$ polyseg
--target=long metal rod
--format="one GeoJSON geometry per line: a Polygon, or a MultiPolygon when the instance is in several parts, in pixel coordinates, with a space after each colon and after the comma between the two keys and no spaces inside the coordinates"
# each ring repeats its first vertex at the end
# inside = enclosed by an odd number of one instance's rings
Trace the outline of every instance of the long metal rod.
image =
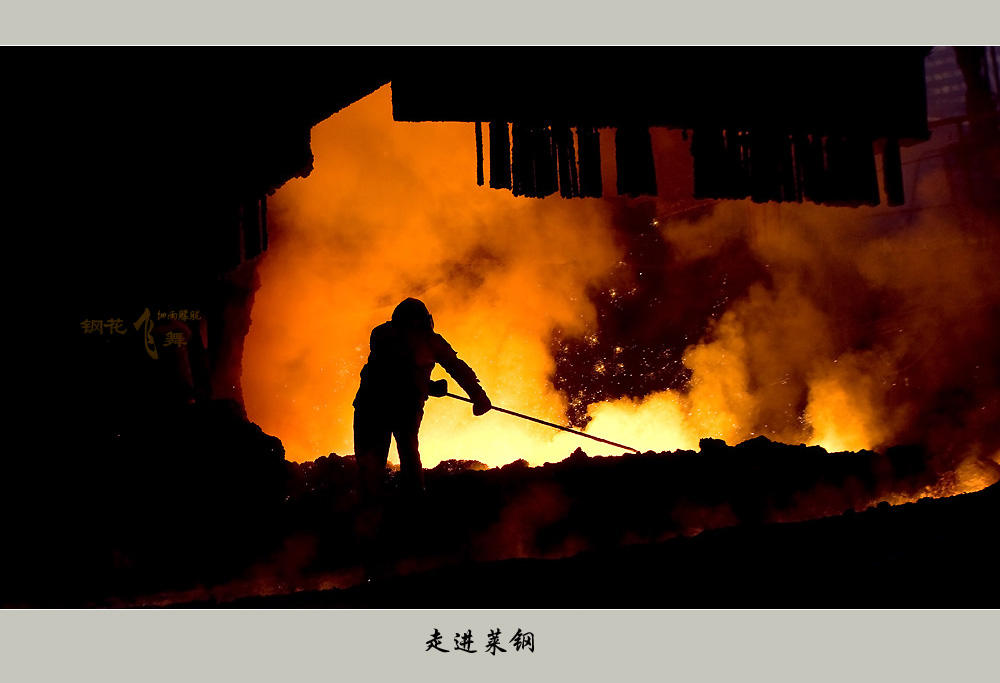
{"type": "MultiPolygon", "coordinates": [[[[520,418],[588,438],[633,452],[641,452],[637,449],[604,439],[567,427],[536,418],[493,405],[492,410],[500,412],[520,418]]],[[[474,403],[471,399],[448,392],[446,396],[469,403],[474,403]]]]}

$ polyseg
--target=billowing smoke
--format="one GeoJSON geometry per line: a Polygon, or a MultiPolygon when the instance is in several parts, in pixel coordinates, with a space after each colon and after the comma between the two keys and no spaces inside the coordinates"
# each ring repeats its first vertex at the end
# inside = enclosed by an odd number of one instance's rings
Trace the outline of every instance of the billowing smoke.
{"type": "MultiPolygon", "coordinates": [[[[1000,334],[1000,286],[992,275],[998,262],[997,219],[967,210],[961,220],[952,212],[886,215],[874,210],[730,202],[719,204],[710,216],[691,221],[668,221],[659,226],[675,271],[681,278],[694,262],[710,258],[728,241],[738,241],[766,273],[708,322],[704,336],[695,344],[677,350],[690,374],[679,388],[590,405],[591,430],[634,434],[640,448],[696,448],[699,439],[710,435],[733,444],[761,434],[773,440],[820,445],[831,451],[881,448],[900,443],[923,444],[953,468],[967,458],[998,460],[1000,406],[996,344],[1000,334]]],[[[941,199],[918,187],[917,199],[929,203],[941,199]]]]}
{"type": "MultiPolygon", "coordinates": [[[[526,199],[475,185],[474,135],[470,124],[396,123],[391,120],[390,91],[386,87],[313,129],[314,172],[281,188],[270,203],[271,247],[264,257],[243,364],[243,383],[248,416],[283,441],[289,458],[300,462],[333,452],[352,453],[351,403],[368,350],[368,333],[407,295],[425,300],[440,331],[477,372],[495,404],[550,420],[586,426],[588,432],[645,450],[696,448],[701,437],[721,438],[732,444],[759,435],[789,443],[818,444],[830,450],[880,448],[899,443],[922,443],[954,468],[981,475],[974,462],[1000,459],[998,369],[1000,286],[994,272],[1000,261],[997,217],[956,206],[913,212],[726,201],[697,207],[676,199],[689,193],[690,160],[678,133],[656,131],[659,200],[526,199]]],[[[521,458],[536,463],[560,460],[587,441],[495,413],[474,419],[467,405],[448,399],[430,399],[421,436],[425,467],[452,457],[499,465],[521,458]]],[[[930,173],[908,200],[908,205],[939,206],[950,202],[944,175],[930,173]]]]}
{"type": "MultiPolygon", "coordinates": [[[[270,203],[271,247],[260,265],[261,288],[256,296],[243,364],[243,384],[248,415],[270,433],[280,435],[290,460],[303,461],[333,452],[352,453],[352,405],[372,328],[388,319],[395,304],[409,296],[421,297],[434,315],[436,328],[476,371],[494,403],[554,421],[564,419],[565,399],[547,380],[556,368],[547,343],[555,326],[580,335],[594,325],[594,308],[585,293],[620,259],[607,209],[599,200],[565,201],[558,197],[528,201],[475,185],[475,147],[472,127],[452,124],[404,124],[391,121],[390,90],[386,87],[313,129],[315,169],[308,179],[289,182],[270,203]]],[[[451,457],[500,464],[524,457],[538,463],[546,457],[561,460],[575,446],[551,447],[549,429],[496,414],[473,420],[469,406],[448,398],[429,402],[421,434],[425,467],[451,457]]]]}

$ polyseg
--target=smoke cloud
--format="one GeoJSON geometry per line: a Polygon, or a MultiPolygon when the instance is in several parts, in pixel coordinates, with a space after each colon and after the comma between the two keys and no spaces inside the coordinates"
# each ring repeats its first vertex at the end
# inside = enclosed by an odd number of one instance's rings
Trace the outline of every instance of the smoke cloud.
{"type": "MultiPolygon", "coordinates": [[[[899,443],[924,444],[964,481],[996,468],[977,468],[976,461],[1000,461],[998,373],[1000,336],[998,217],[953,203],[944,170],[923,173],[906,207],[937,207],[919,211],[726,201],[697,207],[690,197],[690,159],[678,132],[654,131],[660,198],[653,200],[522,198],[476,185],[472,124],[393,123],[387,87],[313,128],[315,169],[309,178],[288,182],[270,203],[271,247],[260,262],[260,281],[244,358],[243,384],[249,417],[280,438],[293,461],[352,451],[351,404],[368,351],[368,335],[405,296],[425,300],[440,331],[478,374],[495,404],[555,422],[572,421],[589,432],[645,450],[694,449],[706,436],[734,443],[759,435],[782,442],[816,444],[832,451],[882,448],[899,443]]],[[[453,457],[498,465],[522,458],[534,464],[559,460],[589,441],[495,413],[473,419],[468,405],[446,399],[430,399],[421,436],[425,467],[453,457]]],[[[615,187],[605,162],[605,189],[615,187]]]]}
{"type": "Polygon", "coordinates": [[[701,341],[683,350],[683,363],[692,373],[684,388],[634,400],[643,410],[621,411],[622,401],[591,406],[592,428],[629,430],[626,415],[634,416],[637,431],[651,431],[646,411],[662,418],[652,433],[677,433],[676,447],[693,448],[700,437],[710,435],[734,443],[761,434],[781,442],[818,444],[831,451],[886,447],[895,443],[921,443],[937,453],[974,450],[995,454],[997,407],[998,284],[991,276],[998,262],[995,219],[969,213],[961,223],[953,216],[930,213],[917,220],[898,221],[875,210],[825,208],[808,205],[758,205],[728,201],[694,224],[666,222],[662,233],[677,261],[706,258],[706,243],[742,239],[769,276],[753,284],[720,315],[712,318],[701,341]]]}
{"type": "MultiPolygon", "coordinates": [[[[257,292],[244,356],[243,383],[248,415],[270,433],[280,435],[290,460],[309,460],[331,452],[352,453],[352,404],[372,328],[389,319],[394,306],[409,295],[423,299],[434,316],[436,328],[476,371],[494,403],[553,421],[564,420],[565,400],[547,379],[556,369],[547,345],[554,326],[580,335],[593,325],[595,310],[585,293],[619,258],[606,208],[598,199],[568,202],[557,197],[528,201],[475,185],[475,141],[472,125],[393,123],[389,90],[384,88],[313,129],[314,171],[307,179],[289,182],[270,202],[271,247],[260,263],[261,289],[257,292]]],[[[498,465],[523,457],[534,462],[564,458],[574,446],[553,446],[552,430],[495,413],[474,420],[469,406],[450,399],[432,399],[427,405],[421,434],[425,467],[446,459],[474,459],[498,465]]]]}

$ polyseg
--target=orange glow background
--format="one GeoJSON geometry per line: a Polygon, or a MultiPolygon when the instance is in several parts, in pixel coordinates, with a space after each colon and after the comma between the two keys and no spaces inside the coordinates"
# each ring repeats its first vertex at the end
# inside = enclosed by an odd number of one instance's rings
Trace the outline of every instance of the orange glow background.
{"type": "MultiPolygon", "coordinates": [[[[269,202],[270,247],[259,263],[260,282],[244,353],[242,382],[248,417],[282,440],[290,461],[352,452],[352,405],[372,328],[388,319],[394,306],[409,295],[423,299],[434,316],[437,329],[476,371],[494,404],[565,425],[566,399],[550,382],[556,366],[549,343],[554,329],[580,336],[597,333],[596,312],[587,290],[606,286],[610,272],[624,256],[609,199],[516,198],[477,184],[473,124],[393,122],[388,86],[313,128],[314,171],[283,186],[269,202]]],[[[656,224],[677,259],[687,263],[712,257],[728,240],[743,240],[770,275],[713,316],[707,332],[683,353],[692,378],[683,389],[593,405],[587,432],[644,450],[697,449],[699,438],[722,438],[731,445],[760,434],[779,441],[820,445],[831,451],[882,448],[899,442],[922,442],[953,463],[963,489],[980,488],[1000,478],[1000,452],[992,425],[1000,420],[996,375],[996,323],[987,322],[1000,303],[996,217],[974,217],[960,228],[947,210],[895,218],[880,210],[726,201],[696,219],[662,219],[656,224]],[[942,414],[937,396],[954,383],[969,389],[954,413],[942,414]]],[[[494,412],[475,419],[468,404],[432,397],[426,406],[420,446],[425,468],[452,457],[500,465],[522,458],[533,464],[562,460],[579,446],[591,454],[618,454],[621,450],[494,412]]],[[[605,195],[614,194],[612,131],[601,131],[605,195]]],[[[947,190],[942,179],[930,174],[916,190],[919,201],[932,206],[947,190]]],[[[655,200],[658,215],[669,214],[666,197],[655,200]]],[[[662,146],[671,132],[654,130],[654,142],[662,146]]]]}
{"type": "MultiPolygon", "coordinates": [[[[555,325],[583,333],[593,321],[594,312],[583,291],[618,259],[605,209],[599,200],[565,201],[558,197],[528,201],[475,184],[475,142],[472,125],[393,123],[388,86],[313,128],[314,170],[308,178],[289,181],[269,204],[269,217],[276,224],[270,248],[260,264],[261,287],[256,296],[244,357],[243,382],[248,415],[266,431],[282,438],[289,459],[300,462],[331,453],[353,454],[352,405],[372,328],[388,319],[396,303],[411,295],[424,300],[434,317],[436,328],[476,371],[494,404],[552,421],[563,421],[564,400],[546,381],[555,368],[547,347],[547,336],[555,325]]],[[[564,442],[554,430],[496,413],[473,419],[470,406],[451,399],[432,399],[427,403],[421,435],[423,464],[428,468],[448,458],[475,459],[495,466],[523,457],[534,463],[562,459],[578,445],[579,436],[564,442]]],[[[438,367],[435,378],[448,376],[438,367]]]]}

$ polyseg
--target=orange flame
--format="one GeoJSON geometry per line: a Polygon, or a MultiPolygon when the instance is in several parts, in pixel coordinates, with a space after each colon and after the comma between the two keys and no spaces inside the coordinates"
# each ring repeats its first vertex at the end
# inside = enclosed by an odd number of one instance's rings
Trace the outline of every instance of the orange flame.
{"type": "MultiPolygon", "coordinates": [[[[594,309],[583,292],[619,259],[604,205],[598,200],[565,201],[558,197],[528,201],[476,185],[472,125],[394,123],[390,116],[389,89],[383,89],[313,129],[316,168],[308,179],[289,182],[271,202],[272,246],[260,263],[261,290],[257,293],[242,368],[247,413],[267,431],[280,436],[290,460],[303,461],[333,452],[352,453],[352,404],[372,327],[388,319],[393,306],[408,295],[422,298],[435,317],[436,327],[476,371],[494,403],[551,421],[562,421],[566,401],[547,381],[555,369],[546,341],[554,326],[581,333],[594,321],[594,309]]],[[[421,435],[425,467],[449,458],[476,459],[495,466],[523,457],[533,463],[561,459],[575,448],[551,430],[495,413],[473,420],[468,405],[437,398],[427,404],[421,435]]]]}
{"type": "MultiPolygon", "coordinates": [[[[262,258],[252,326],[245,345],[243,384],[248,416],[284,442],[289,459],[303,462],[331,452],[352,453],[352,401],[368,351],[368,333],[407,295],[423,299],[435,317],[436,327],[477,372],[495,404],[563,424],[567,399],[551,385],[557,367],[548,343],[554,329],[575,335],[597,334],[599,325],[587,288],[600,288],[623,257],[609,200],[520,199],[476,184],[472,124],[392,122],[387,87],[313,128],[314,171],[309,178],[290,181],[270,202],[271,248],[262,258]]],[[[934,433],[941,451],[944,441],[974,441],[998,415],[997,390],[982,348],[995,342],[996,328],[983,323],[984,312],[1000,303],[994,217],[978,217],[958,227],[954,215],[930,212],[925,220],[895,219],[877,210],[720,201],[706,217],[654,221],[679,263],[711,257],[721,243],[741,239],[769,274],[726,308],[682,357],[692,376],[684,388],[591,405],[588,432],[645,450],[693,449],[704,436],[735,443],[762,434],[774,440],[823,446],[830,451],[876,448],[934,433]],[[922,419],[943,389],[968,385],[967,420],[922,419]]],[[[616,449],[496,413],[473,419],[467,403],[431,398],[420,434],[425,468],[450,457],[500,465],[522,457],[533,464],[561,460],[579,445],[596,454],[614,454],[616,449]]],[[[963,466],[960,487],[985,485],[994,469],[977,469],[978,455],[963,466]]],[[[933,175],[919,185],[915,201],[934,204],[944,185],[933,175]]],[[[660,198],[657,212],[670,214],[668,199],[660,198]]],[[[598,362],[595,374],[612,371],[598,362]]]]}

